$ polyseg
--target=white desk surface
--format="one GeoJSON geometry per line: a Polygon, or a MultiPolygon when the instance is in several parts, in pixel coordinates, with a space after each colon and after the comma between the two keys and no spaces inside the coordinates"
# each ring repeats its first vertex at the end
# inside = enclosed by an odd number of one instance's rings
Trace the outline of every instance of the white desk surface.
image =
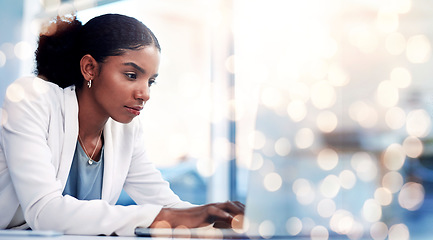
{"type": "Polygon", "coordinates": [[[0,236],[0,240],[112,240],[138,240],[136,239],[143,240],[147,238],[137,237],[127,237],[105,236],[91,236],[71,235],[62,235],[58,236],[0,236]]]}

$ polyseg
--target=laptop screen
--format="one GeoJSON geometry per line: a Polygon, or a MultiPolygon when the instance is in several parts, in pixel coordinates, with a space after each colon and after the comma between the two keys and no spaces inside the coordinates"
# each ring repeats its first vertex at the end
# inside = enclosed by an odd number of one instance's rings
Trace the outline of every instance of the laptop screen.
{"type": "MultiPolygon", "coordinates": [[[[416,153],[417,137],[407,138],[400,141],[396,134],[370,130],[354,131],[350,126],[341,128],[328,132],[311,128],[311,122],[296,122],[289,118],[276,114],[273,110],[263,106],[258,106],[256,129],[267,141],[262,147],[254,151],[250,168],[249,184],[246,205],[247,222],[246,227],[251,234],[265,235],[316,236],[321,239],[334,235],[342,235],[351,239],[367,238],[372,239],[408,239],[412,236],[428,231],[422,224],[422,219],[414,219],[417,212],[422,211],[425,202],[425,187],[416,179],[411,177],[409,173],[418,161],[408,157],[410,149],[416,153]]],[[[332,122],[334,118],[341,125],[345,124],[342,111],[326,112],[323,121],[332,122]]]]}

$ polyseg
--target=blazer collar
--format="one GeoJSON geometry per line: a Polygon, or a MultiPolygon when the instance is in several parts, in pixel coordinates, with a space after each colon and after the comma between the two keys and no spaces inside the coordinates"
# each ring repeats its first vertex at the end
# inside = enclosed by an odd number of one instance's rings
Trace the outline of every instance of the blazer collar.
{"type": "Polygon", "coordinates": [[[63,113],[64,121],[63,130],[64,134],[63,143],[60,159],[60,163],[58,173],[58,178],[60,179],[63,189],[66,184],[72,162],[78,135],[78,103],[75,91],[75,86],[71,86],[64,89],[64,100],[63,113]]]}

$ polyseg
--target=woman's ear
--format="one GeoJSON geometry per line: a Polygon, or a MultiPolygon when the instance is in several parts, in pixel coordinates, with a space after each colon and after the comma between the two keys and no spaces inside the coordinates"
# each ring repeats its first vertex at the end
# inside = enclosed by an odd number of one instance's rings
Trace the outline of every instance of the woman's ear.
{"type": "Polygon", "coordinates": [[[87,54],[83,56],[80,61],[80,66],[81,72],[83,76],[86,81],[89,81],[94,79],[98,72],[98,64],[96,60],[89,54],[87,54]]]}

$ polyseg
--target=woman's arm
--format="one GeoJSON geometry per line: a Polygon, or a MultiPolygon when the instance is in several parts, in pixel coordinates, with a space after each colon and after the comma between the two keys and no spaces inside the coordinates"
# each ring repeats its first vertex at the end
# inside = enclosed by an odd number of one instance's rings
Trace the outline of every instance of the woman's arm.
{"type": "Polygon", "coordinates": [[[244,214],[244,205],[239,202],[234,202],[214,203],[200,206],[196,206],[183,201],[169,188],[169,184],[162,177],[160,173],[155,167],[147,158],[144,148],[143,132],[141,126],[137,128],[134,142],[135,148],[129,172],[125,184],[125,189],[138,204],[150,203],[164,206],[149,227],[176,227],[182,225],[189,228],[198,227],[215,223],[217,227],[230,227],[235,216],[244,214]]]}
{"type": "Polygon", "coordinates": [[[25,220],[32,229],[51,230],[61,231],[67,234],[108,235],[115,233],[119,235],[133,235],[135,228],[141,226],[146,227],[151,224],[155,216],[159,213],[162,206],[151,204],[146,204],[134,206],[114,206],[103,200],[81,201],[69,196],[62,196],[63,183],[57,177],[60,161],[59,151],[64,150],[62,134],[65,126],[63,119],[62,105],[64,100],[63,89],[58,88],[52,84],[43,91],[37,91],[34,81],[43,81],[41,80],[25,79],[14,83],[18,94],[18,98],[9,98],[4,101],[3,109],[7,114],[1,130],[2,143],[9,173],[17,196],[24,213],[25,220]]]}

